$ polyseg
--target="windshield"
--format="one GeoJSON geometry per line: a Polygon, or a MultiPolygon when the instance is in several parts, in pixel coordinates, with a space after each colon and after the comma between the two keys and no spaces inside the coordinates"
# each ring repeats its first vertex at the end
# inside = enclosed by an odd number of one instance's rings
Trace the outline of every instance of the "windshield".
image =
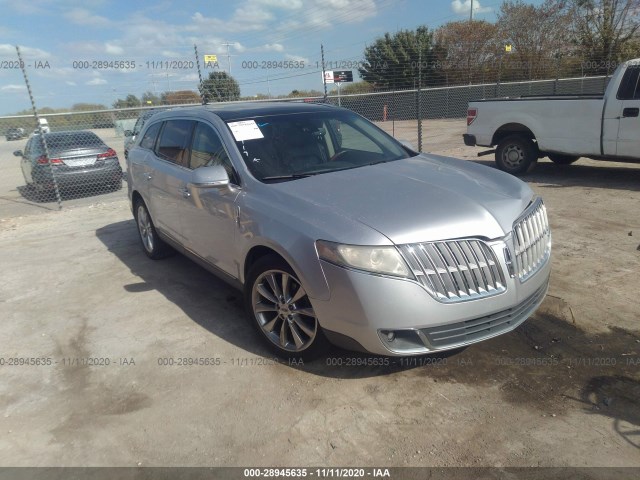
{"type": "Polygon", "coordinates": [[[257,179],[265,182],[286,180],[406,158],[410,156],[400,144],[366,120],[351,112],[338,110],[328,112],[288,114],[258,117],[246,120],[227,122],[236,140],[236,144],[249,170],[257,179]]]}

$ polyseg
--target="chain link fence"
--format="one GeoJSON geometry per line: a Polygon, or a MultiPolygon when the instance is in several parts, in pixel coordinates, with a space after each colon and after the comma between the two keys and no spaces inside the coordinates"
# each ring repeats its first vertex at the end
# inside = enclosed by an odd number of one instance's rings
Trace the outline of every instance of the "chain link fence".
{"type": "MultiPolygon", "coordinates": [[[[28,205],[55,211],[67,203],[75,204],[125,198],[126,192],[122,184],[126,179],[126,153],[146,119],[156,112],[168,108],[178,108],[183,105],[170,106],[100,110],[59,113],[40,111],[37,119],[35,114],[0,117],[0,148],[3,160],[0,184],[0,216],[4,217],[25,211],[28,205]]],[[[591,77],[430,88],[350,95],[289,99],[285,101],[326,102],[352,110],[374,122],[394,137],[410,143],[420,151],[438,152],[443,143],[436,132],[446,131],[450,121],[463,129],[468,102],[475,99],[508,96],[570,94],[601,94],[607,85],[607,77],[591,77]]],[[[448,148],[459,146],[462,140],[457,136],[445,138],[448,148]]]]}

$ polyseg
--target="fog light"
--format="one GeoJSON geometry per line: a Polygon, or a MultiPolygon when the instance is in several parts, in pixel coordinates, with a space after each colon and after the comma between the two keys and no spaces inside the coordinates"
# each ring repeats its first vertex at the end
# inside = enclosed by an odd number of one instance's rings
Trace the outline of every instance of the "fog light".
{"type": "Polygon", "coordinates": [[[389,331],[387,334],[387,339],[389,342],[393,342],[395,339],[395,333],[393,331],[389,331]]]}

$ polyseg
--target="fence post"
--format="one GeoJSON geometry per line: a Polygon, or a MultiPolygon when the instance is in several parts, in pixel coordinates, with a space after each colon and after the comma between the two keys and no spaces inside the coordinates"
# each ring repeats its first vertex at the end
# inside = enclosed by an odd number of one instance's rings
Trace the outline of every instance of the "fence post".
{"type": "Polygon", "coordinates": [[[22,59],[20,49],[18,45],[15,46],[19,63],[24,79],[26,85],[32,108],[37,124],[37,129],[39,130],[39,134],[47,160],[52,179],[59,211],[62,207],[61,198],[58,185],[50,159],[50,154],[44,134],[45,133],[42,127],[28,78],[23,60],[22,59]]]}

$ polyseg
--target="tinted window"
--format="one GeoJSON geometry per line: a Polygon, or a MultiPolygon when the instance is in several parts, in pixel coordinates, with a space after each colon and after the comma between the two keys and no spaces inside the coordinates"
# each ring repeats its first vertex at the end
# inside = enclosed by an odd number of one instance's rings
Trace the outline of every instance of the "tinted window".
{"type": "Polygon", "coordinates": [[[182,166],[188,167],[189,157],[189,148],[194,122],[190,120],[167,120],[162,130],[156,151],[159,157],[182,166]]]}
{"type": "Polygon", "coordinates": [[[235,138],[245,138],[235,142],[244,161],[253,176],[260,180],[271,181],[285,180],[307,175],[315,175],[345,169],[361,167],[376,163],[392,161],[408,157],[407,152],[391,137],[360,116],[347,111],[338,110],[329,112],[321,112],[266,116],[258,117],[251,120],[233,121],[228,122],[232,134],[236,128],[235,138]]]}
{"type": "Polygon", "coordinates": [[[140,147],[147,149],[153,150],[154,148],[159,131],[162,124],[163,123],[159,122],[150,126],[145,133],[140,142],[140,147]]]}
{"type": "Polygon", "coordinates": [[[98,136],[91,132],[83,131],[79,131],[77,132],[70,132],[46,134],[45,138],[49,149],[58,151],[67,149],[100,147],[104,146],[104,143],[98,136]]]}
{"type": "Polygon", "coordinates": [[[340,122],[334,121],[333,124],[335,129],[338,134],[338,146],[343,149],[354,150],[360,150],[365,152],[382,153],[382,149],[368,137],[348,124],[340,124],[340,122]]]}
{"type": "Polygon", "coordinates": [[[205,166],[220,165],[224,166],[232,183],[238,184],[238,180],[227,153],[219,136],[216,131],[209,126],[201,122],[197,122],[193,137],[190,162],[190,168],[195,169],[205,166]]]}
{"type": "Polygon", "coordinates": [[[626,70],[618,92],[618,99],[624,100],[635,99],[640,99],[640,67],[631,67],[626,70]]]}

